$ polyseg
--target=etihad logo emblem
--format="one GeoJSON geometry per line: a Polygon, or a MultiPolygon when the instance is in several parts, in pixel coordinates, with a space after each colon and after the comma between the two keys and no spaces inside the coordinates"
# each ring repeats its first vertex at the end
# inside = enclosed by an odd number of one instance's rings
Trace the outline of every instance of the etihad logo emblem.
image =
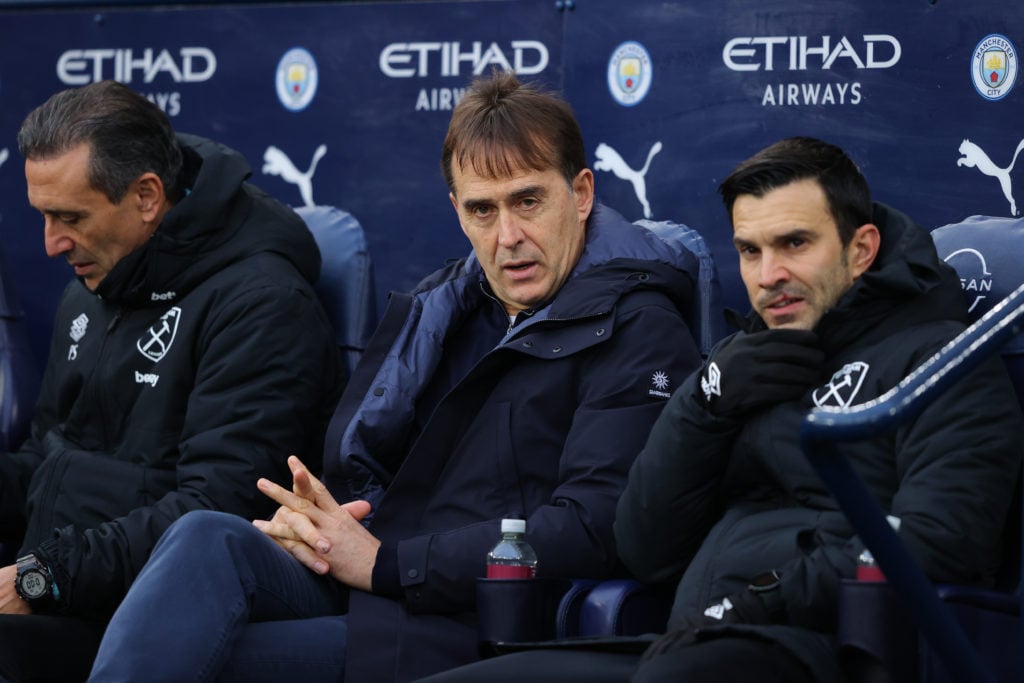
{"type": "Polygon", "coordinates": [[[275,146],[269,146],[264,153],[264,164],[261,171],[265,174],[280,176],[283,180],[298,187],[303,202],[306,207],[314,207],[312,180],[318,163],[327,151],[326,145],[320,144],[315,151],[309,169],[302,173],[284,152],[275,146]]]}
{"type": "Polygon", "coordinates": [[[816,406],[821,407],[830,406],[846,408],[852,405],[863,383],[870,366],[864,362],[857,361],[845,365],[832,376],[828,385],[815,390],[812,397],[816,406]]]}
{"type": "Polygon", "coordinates": [[[634,170],[628,165],[617,151],[610,146],[602,142],[598,146],[595,153],[596,160],[593,167],[597,171],[611,171],[617,178],[631,182],[635,195],[642,205],[644,218],[651,218],[652,212],[647,196],[646,185],[646,175],[649,169],[653,157],[661,151],[662,143],[658,140],[652,146],[647,155],[646,162],[640,170],[634,170]]]}
{"type": "Polygon", "coordinates": [[[137,348],[143,356],[155,362],[160,361],[170,349],[175,337],[182,312],[180,307],[175,306],[168,310],[160,319],[158,323],[149,328],[137,342],[137,348]]]}
{"type": "Polygon", "coordinates": [[[1012,180],[1010,175],[1013,169],[1018,156],[1024,149],[1024,138],[1019,142],[1016,150],[1008,166],[1004,168],[997,166],[983,149],[968,139],[964,139],[960,145],[958,151],[962,156],[957,161],[957,166],[965,166],[971,168],[975,168],[980,172],[986,175],[997,179],[1004,196],[1009,203],[1011,215],[1015,216],[1019,215],[1012,191],[1012,180]]]}

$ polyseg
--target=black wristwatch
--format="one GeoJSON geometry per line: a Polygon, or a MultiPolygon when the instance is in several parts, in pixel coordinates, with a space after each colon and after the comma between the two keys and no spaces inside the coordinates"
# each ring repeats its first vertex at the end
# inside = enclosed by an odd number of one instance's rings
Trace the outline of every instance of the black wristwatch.
{"type": "Polygon", "coordinates": [[[16,559],[17,574],[15,581],[15,588],[18,595],[29,603],[37,603],[41,601],[55,602],[59,596],[59,591],[48,567],[32,553],[16,559]]]}

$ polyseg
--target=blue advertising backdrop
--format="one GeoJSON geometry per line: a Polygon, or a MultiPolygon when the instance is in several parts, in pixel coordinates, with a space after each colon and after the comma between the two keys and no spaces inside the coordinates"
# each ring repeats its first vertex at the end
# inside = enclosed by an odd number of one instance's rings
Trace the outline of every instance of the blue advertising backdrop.
{"type": "Polygon", "coordinates": [[[845,147],[863,169],[878,199],[902,208],[928,229],[974,214],[1015,216],[1024,200],[1024,170],[1014,169],[1024,142],[1024,85],[1019,85],[1019,46],[1024,45],[1024,8],[971,3],[871,0],[664,2],[605,0],[481,0],[448,2],[139,6],[0,9],[0,236],[42,366],[57,296],[72,274],[63,260],[49,261],[42,250],[42,220],[27,204],[16,134],[24,115],[53,92],[107,77],[126,82],[163,107],[177,129],[215,138],[244,152],[253,167],[253,181],[290,205],[330,205],[352,212],[367,230],[381,307],[387,291],[407,289],[447,259],[468,253],[439,170],[438,157],[450,111],[473,75],[507,67],[564,93],[580,118],[600,198],[631,219],[675,220],[700,229],[715,254],[728,306],[747,310],[728,223],[715,188],[737,162],[783,136],[819,136],[845,147]]]}

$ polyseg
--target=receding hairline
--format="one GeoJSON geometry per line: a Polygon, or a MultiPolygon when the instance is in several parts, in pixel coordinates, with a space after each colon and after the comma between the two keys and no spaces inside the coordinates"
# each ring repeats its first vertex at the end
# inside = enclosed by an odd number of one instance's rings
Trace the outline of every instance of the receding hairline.
{"type": "Polygon", "coordinates": [[[525,147],[512,144],[490,144],[492,140],[482,139],[475,140],[473,144],[462,146],[454,150],[450,161],[453,178],[456,165],[464,173],[468,168],[481,177],[489,179],[511,178],[522,172],[531,171],[544,172],[552,169],[561,175],[561,166],[553,159],[555,152],[547,141],[533,134],[532,144],[525,147]]]}

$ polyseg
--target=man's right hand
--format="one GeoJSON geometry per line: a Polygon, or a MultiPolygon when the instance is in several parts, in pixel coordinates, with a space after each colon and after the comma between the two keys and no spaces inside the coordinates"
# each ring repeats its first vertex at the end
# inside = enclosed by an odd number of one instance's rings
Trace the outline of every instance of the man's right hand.
{"type": "Polygon", "coordinates": [[[329,573],[341,583],[369,592],[372,587],[372,573],[380,543],[360,522],[372,510],[369,502],[358,500],[339,505],[324,484],[313,476],[295,455],[287,460],[293,476],[293,490],[290,491],[262,477],[256,484],[260,490],[281,505],[271,520],[254,520],[253,524],[309,569],[321,575],[329,573]]]}
{"type": "Polygon", "coordinates": [[[819,378],[825,354],[817,345],[817,336],[813,331],[790,329],[770,329],[753,333],[739,335],[712,357],[701,371],[698,394],[704,405],[713,414],[720,417],[739,417],[752,410],[766,405],[799,399],[819,378]]]}

